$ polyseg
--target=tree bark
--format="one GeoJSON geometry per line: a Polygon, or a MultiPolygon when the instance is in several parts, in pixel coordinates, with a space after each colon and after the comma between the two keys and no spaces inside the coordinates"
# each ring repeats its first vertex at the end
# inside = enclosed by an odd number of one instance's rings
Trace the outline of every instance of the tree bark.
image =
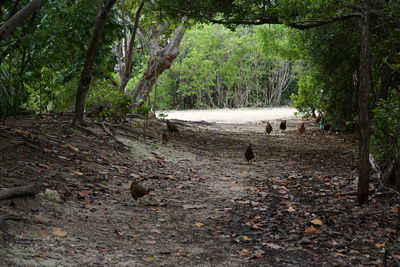
{"type": "Polygon", "coordinates": [[[149,51],[151,55],[155,55],[150,57],[145,73],[143,74],[131,95],[132,99],[134,103],[138,103],[142,99],[148,95],[155,83],[157,79],[165,70],[169,68],[174,59],[178,56],[179,52],[179,47],[184,34],[184,30],[185,26],[182,25],[177,27],[172,38],[166,46],[158,51],[154,52],[153,51],[149,51]]]}
{"type": "Polygon", "coordinates": [[[123,70],[122,70],[120,78],[121,78],[119,88],[120,92],[124,92],[127,84],[130,78],[132,62],[132,57],[134,46],[135,39],[138,26],[138,25],[140,14],[146,0],[142,0],[135,14],[135,18],[132,31],[131,32],[131,37],[126,51],[125,52],[125,61],[123,65],[123,70]]]}
{"type": "Polygon", "coordinates": [[[368,0],[362,0],[361,3],[363,7],[361,15],[361,45],[360,68],[360,80],[358,97],[359,101],[359,116],[360,126],[359,149],[359,169],[358,192],[358,199],[359,205],[368,202],[369,180],[369,128],[368,105],[368,96],[370,84],[370,69],[369,50],[370,28],[370,17],[368,0]]]}
{"type": "Polygon", "coordinates": [[[90,85],[94,61],[96,56],[101,38],[101,35],[103,31],[108,13],[116,2],[116,0],[111,0],[105,5],[103,0],[99,0],[97,11],[96,20],[92,36],[87,52],[83,70],[82,71],[79,82],[77,92],[75,110],[75,115],[72,124],[73,126],[77,122],[84,125],[84,113],[85,101],[86,95],[90,85]]]}
{"type": "Polygon", "coordinates": [[[47,0],[33,0],[30,2],[23,8],[9,18],[0,28],[0,42],[7,38],[11,33],[29,17],[40,9],[46,1],[47,0]]]}

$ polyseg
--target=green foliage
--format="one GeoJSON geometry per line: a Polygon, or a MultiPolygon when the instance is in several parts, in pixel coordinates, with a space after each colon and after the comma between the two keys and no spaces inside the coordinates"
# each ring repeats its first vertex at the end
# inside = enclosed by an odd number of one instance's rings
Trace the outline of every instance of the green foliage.
{"type": "Polygon", "coordinates": [[[151,107],[146,105],[141,105],[143,106],[138,107],[134,112],[139,114],[143,116],[144,118],[148,119],[150,115],[151,111],[151,107]]]}
{"type": "Polygon", "coordinates": [[[101,106],[105,108],[101,115],[102,115],[108,118],[112,121],[117,122],[123,121],[128,113],[132,112],[133,105],[132,101],[129,96],[125,95],[121,93],[111,84],[107,81],[101,80],[94,80],[86,101],[86,106],[88,110],[94,109],[101,106]]]}
{"type": "MultiPolygon", "coordinates": [[[[181,53],[171,66],[170,70],[161,75],[157,87],[157,107],[162,109],[175,108],[197,108],[222,107],[265,106],[276,104],[273,100],[274,91],[277,87],[279,76],[286,69],[281,68],[287,60],[273,53],[272,49],[267,51],[267,45],[262,37],[262,32],[267,33],[268,29],[263,30],[253,27],[238,27],[234,33],[221,25],[199,25],[187,31],[180,47],[181,53]]],[[[286,49],[286,42],[281,40],[282,52],[286,49]]],[[[154,100],[155,92],[152,96],[154,100]]],[[[290,76],[290,69],[288,75],[290,76]]]]}
{"type": "Polygon", "coordinates": [[[315,77],[315,73],[311,72],[306,73],[304,70],[297,84],[298,85],[298,89],[297,93],[292,93],[291,97],[291,105],[299,111],[307,116],[315,115],[316,111],[321,109],[321,105],[320,101],[321,97],[322,89],[320,84],[315,77]]]}
{"type": "Polygon", "coordinates": [[[400,157],[400,92],[392,90],[388,98],[382,99],[378,102],[377,107],[373,111],[372,129],[371,150],[378,162],[385,163],[389,160],[400,157]]]}

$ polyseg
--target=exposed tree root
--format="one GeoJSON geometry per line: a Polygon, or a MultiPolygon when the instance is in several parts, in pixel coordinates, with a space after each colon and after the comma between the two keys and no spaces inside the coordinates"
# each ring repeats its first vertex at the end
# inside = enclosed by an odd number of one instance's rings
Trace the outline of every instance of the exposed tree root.
{"type": "Polygon", "coordinates": [[[0,200],[3,200],[15,197],[30,196],[34,196],[39,193],[39,188],[35,185],[25,185],[27,186],[22,186],[18,187],[10,188],[0,191],[0,200]]]}

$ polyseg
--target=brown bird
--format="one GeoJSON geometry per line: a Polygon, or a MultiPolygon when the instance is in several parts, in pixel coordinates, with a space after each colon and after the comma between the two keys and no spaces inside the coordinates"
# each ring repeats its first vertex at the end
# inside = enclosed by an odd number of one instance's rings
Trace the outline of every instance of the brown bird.
{"type": "Polygon", "coordinates": [[[167,144],[169,140],[169,136],[170,136],[169,132],[166,131],[162,133],[162,142],[163,144],[167,144]]]}
{"type": "Polygon", "coordinates": [[[102,120],[106,119],[103,117],[105,116],[101,114],[104,109],[104,107],[102,106],[98,106],[98,107],[92,110],[86,114],[86,117],[92,119],[97,119],[101,118],[102,120]]]}
{"type": "Polygon", "coordinates": [[[304,122],[302,122],[299,128],[299,133],[302,135],[305,131],[305,127],[304,122]]]}
{"type": "Polygon", "coordinates": [[[266,129],[267,134],[270,134],[271,133],[273,129],[271,124],[268,122],[267,122],[266,127],[265,131],[266,129]]]}
{"type": "Polygon", "coordinates": [[[284,121],[281,121],[280,125],[280,129],[283,130],[287,129],[286,128],[286,120],[282,120],[284,121]]]}
{"type": "Polygon", "coordinates": [[[254,153],[252,149],[251,145],[250,143],[245,152],[245,158],[248,162],[253,159],[254,159],[254,153]]]}
{"type": "Polygon", "coordinates": [[[136,200],[137,200],[142,197],[149,194],[149,190],[145,189],[143,185],[138,182],[132,182],[130,189],[130,193],[133,199],[136,200]]]}
{"type": "Polygon", "coordinates": [[[168,120],[166,120],[166,122],[169,134],[175,133],[173,132],[179,133],[179,131],[176,125],[172,123],[168,120]]]}

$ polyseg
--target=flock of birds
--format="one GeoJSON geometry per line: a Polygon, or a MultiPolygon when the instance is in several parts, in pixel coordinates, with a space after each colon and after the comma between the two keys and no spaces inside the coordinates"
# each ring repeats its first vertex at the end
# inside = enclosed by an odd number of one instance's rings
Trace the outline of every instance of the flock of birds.
{"type": "MultiPolygon", "coordinates": [[[[133,199],[136,200],[146,195],[148,195],[151,189],[147,189],[139,182],[133,181],[130,188],[130,193],[133,199]]],[[[162,141],[165,145],[169,140],[170,136],[174,133],[179,134],[178,126],[168,120],[166,120],[167,129],[163,131],[162,136],[162,141]]],[[[251,143],[247,148],[244,155],[247,162],[251,162],[250,161],[255,158],[251,143]]],[[[265,130],[268,135],[272,132],[273,128],[269,120],[266,124],[265,130]]],[[[306,129],[303,121],[298,128],[298,132],[302,135],[306,129]]],[[[282,120],[279,126],[282,131],[286,130],[287,126],[286,124],[287,122],[286,120],[282,120]]]]}
{"type": "MultiPolygon", "coordinates": [[[[244,155],[247,162],[252,161],[250,160],[254,159],[254,154],[251,143],[249,145],[246,150],[244,155]]],[[[265,130],[268,135],[272,132],[273,128],[270,122],[268,121],[267,121],[265,130]]],[[[301,136],[305,131],[305,125],[303,121],[298,128],[298,130],[301,136]]],[[[286,124],[287,122],[286,120],[282,120],[279,126],[282,131],[286,130],[287,126],[286,124]]]]}

